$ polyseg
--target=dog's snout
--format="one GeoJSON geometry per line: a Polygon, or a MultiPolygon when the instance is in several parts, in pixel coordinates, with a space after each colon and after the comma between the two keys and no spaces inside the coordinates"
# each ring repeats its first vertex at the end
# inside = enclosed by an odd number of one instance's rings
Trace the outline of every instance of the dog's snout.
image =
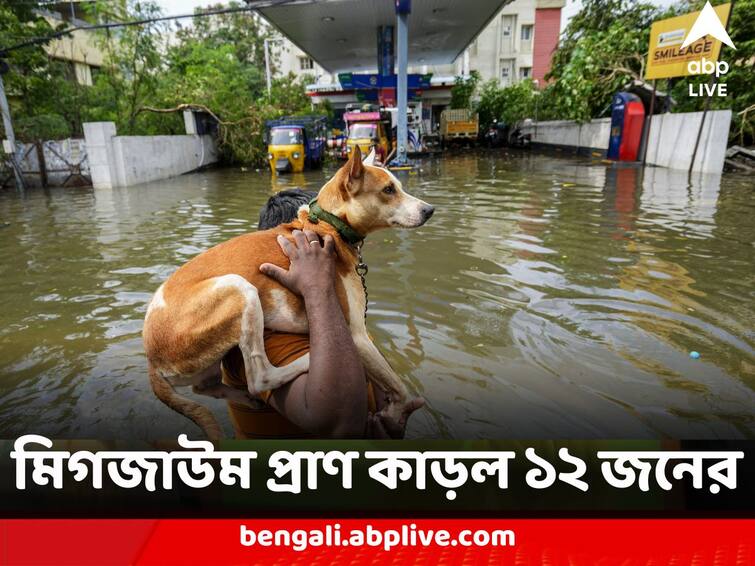
{"type": "Polygon", "coordinates": [[[435,210],[433,206],[428,204],[427,204],[422,207],[421,212],[423,220],[423,222],[425,222],[430,219],[433,215],[435,210]]]}

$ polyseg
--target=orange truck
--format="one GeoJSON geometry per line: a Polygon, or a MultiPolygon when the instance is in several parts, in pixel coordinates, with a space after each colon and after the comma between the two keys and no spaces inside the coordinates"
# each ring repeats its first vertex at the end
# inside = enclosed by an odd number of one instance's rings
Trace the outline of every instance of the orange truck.
{"type": "Polygon", "coordinates": [[[479,124],[478,114],[474,113],[467,109],[446,109],[442,111],[440,119],[440,137],[442,143],[448,143],[456,141],[474,141],[478,138],[479,124]]]}

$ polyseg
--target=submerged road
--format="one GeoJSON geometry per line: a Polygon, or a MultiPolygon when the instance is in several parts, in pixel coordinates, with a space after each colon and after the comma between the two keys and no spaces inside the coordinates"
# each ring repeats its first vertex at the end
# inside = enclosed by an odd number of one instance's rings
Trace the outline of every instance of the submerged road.
{"type": "MultiPolygon", "coordinates": [[[[699,177],[689,187],[686,174],[653,169],[614,169],[596,161],[499,151],[461,154],[421,161],[417,173],[401,173],[406,189],[436,206],[435,217],[416,231],[385,231],[372,236],[363,249],[369,265],[370,332],[390,362],[428,402],[428,409],[411,420],[410,437],[485,438],[734,438],[755,436],[754,278],[755,198],[751,180],[734,175],[699,177]]],[[[266,171],[215,170],[131,188],[97,191],[90,188],[31,190],[21,199],[11,189],[0,192],[0,294],[0,438],[32,432],[53,437],[161,439],[199,430],[158,402],[149,389],[140,333],[147,302],[158,285],[179,265],[210,246],[255,228],[258,210],[273,190],[299,185],[316,190],[334,169],[272,180],[266,171]]],[[[216,409],[231,432],[224,404],[202,398],[216,409]]]]}

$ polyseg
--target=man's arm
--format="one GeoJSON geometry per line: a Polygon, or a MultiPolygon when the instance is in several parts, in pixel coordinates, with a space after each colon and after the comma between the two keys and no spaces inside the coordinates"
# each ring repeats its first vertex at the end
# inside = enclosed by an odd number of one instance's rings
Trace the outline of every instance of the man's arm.
{"type": "Polygon", "coordinates": [[[310,364],[308,373],[273,391],[269,401],[276,410],[299,427],[315,434],[336,437],[360,437],[365,435],[367,419],[367,386],[363,367],[335,292],[335,244],[331,236],[326,236],[323,245],[316,233],[309,231],[293,231],[295,245],[279,235],[278,241],[291,263],[288,271],[271,264],[262,264],[260,270],[303,298],[309,325],[310,345],[310,364]]]}

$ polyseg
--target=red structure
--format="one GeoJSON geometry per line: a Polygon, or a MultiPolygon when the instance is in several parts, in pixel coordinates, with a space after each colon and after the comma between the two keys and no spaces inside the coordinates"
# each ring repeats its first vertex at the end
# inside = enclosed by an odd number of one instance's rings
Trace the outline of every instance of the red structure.
{"type": "MultiPolygon", "coordinates": [[[[545,82],[544,78],[550,69],[552,56],[557,47],[560,33],[561,11],[560,7],[537,7],[535,13],[535,21],[533,51],[533,62],[532,79],[538,81],[539,85],[544,86],[545,82]]],[[[542,4],[547,4],[547,2],[538,2],[538,6],[542,4]]]]}
{"type": "Polygon", "coordinates": [[[620,161],[633,161],[637,160],[641,139],[644,122],[645,111],[642,102],[635,101],[628,104],[624,122],[624,138],[620,147],[619,154],[620,161]]]}
{"type": "Polygon", "coordinates": [[[635,161],[637,158],[643,130],[645,113],[643,104],[637,95],[625,92],[619,92],[614,96],[612,104],[611,126],[607,158],[623,161],[635,161]]]}

